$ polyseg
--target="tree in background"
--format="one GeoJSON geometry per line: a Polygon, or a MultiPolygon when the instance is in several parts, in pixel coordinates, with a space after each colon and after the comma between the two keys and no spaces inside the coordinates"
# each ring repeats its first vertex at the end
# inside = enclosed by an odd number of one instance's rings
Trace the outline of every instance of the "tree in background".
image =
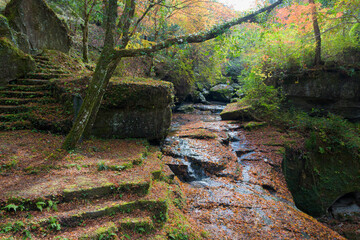
{"type": "Polygon", "coordinates": [[[242,23],[256,20],[255,17],[259,14],[270,11],[284,1],[280,0],[251,14],[237,18],[219,25],[214,26],[209,30],[194,34],[185,35],[169,38],[163,41],[156,43],[149,47],[133,49],[127,49],[128,44],[136,32],[141,22],[154,7],[160,5],[167,7],[166,2],[162,0],[152,0],[148,1],[144,11],[136,17],[135,12],[137,4],[134,0],[124,0],[121,16],[118,16],[118,9],[119,5],[117,0],[105,0],[105,14],[104,12],[105,21],[104,27],[105,31],[105,37],[104,46],[91,81],[89,85],[85,99],[71,130],[67,136],[62,146],[65,149],[73,149],[76,145],[83,134],[88,135],[94,122],[109,81],[113,74],[119,62],[122,58],[150,55],[156,52],[174,45],[189,43],[200,43],[214,38],[224,33],[231,27],[242,23]]]}
{"type": "Polygon", "coordinates": [[[88,47],[89,31],[89,23],[91,15],[92,15],[96,5],[101,1],[97,0],[82,0],[82,5],[83,3],[82,10],[82,17],[84,21],[84,22],[81,27],[82,27],[82,44],[83,61],[86,63],[88,63],[88,51],[89,45],[88,47]]]}
{"type": "Polygon", "coordinates": [[[316,65],[320,65],[322,61],[321,58],[321,34],[319,25],[318,21],[316,5],[314,0],[309,0],[309,3],[311,8],[311,12],[313,27],[315,38],[316,45],[315,49],[315,53],[314,64],[316,65]]]}

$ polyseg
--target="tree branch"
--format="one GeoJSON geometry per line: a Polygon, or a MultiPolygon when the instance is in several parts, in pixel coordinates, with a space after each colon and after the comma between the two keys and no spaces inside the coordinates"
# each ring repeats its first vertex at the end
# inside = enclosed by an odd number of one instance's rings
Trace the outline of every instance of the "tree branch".
{"type": "Polygon", "coordinates": [[[208,31],[197,33],[199,34],[193,34],[185,35],[169,39],[154,45],[154,46],[146,48],[134,49],[121,49],[115,50],[114,58],[129,57],[133,57],[147,55],[156,52],[174,45],[180,44],[191,43],[198,43],[206,41],[217,37],[224,33],[225,31],[233,26],[241,24],[241,23],[254,21],[256,16],[259,14],[270,11],[279,5],[284,1],[280,0],[267,7],[261,9],[255,12],[244,17],[241,17],[224,23],[214,27],[208,31]]]}

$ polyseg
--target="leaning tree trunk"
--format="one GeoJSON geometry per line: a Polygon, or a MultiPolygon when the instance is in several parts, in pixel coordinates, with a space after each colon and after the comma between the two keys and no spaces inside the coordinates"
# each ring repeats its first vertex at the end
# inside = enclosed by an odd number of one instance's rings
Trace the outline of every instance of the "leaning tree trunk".
{"type": "Polygon", "coordinates": [[[90,84],[87,90],[87,94],[80,109],[79,113],[70,132],[67,136],[62,146],[63,149],[69,150],[74,149],[78,141],[79,141],[91,118],[96,116],[98,110],[104,94],[107,85],[111,77],[112,73],[108,72],[112,60],[106,52],[104,52],[101,56],[98,63],[90,84]]]}
{"type": "Polygon", "coordinates": [[[106,32],[104,44],[104,48],[99,59],[91,81],[87,90],[87,93],[73,126],[62,145],[62,148],[68,150],[74,149],[76,145],[82,136],[91,118],[96,116],[98,110],[109,81],[113,73],[111,67],[114,60],[115,33],[117,14],[117,0],[110,0],[104,3],[108,5],[106,8],[106,32]]]}
{"type": "MultiPolygon", "coordinates": [[[[97,114],[101,105],[102,97],[100,98],[98,98],[89,120],[86,127],[85,127],[83,135],[84,138],[87,139],[91,136],[91,133],[93,125],[95,122],[97,114]]],[[[99,93],[103,96],[105,95],[107,84],[108,86],[109,81],[121,59],[122,58],[120,58],[113,61],[108,65],[107,72],[105,77],[105,81],[104,81],[102,86],[101,87],[101,93],[99,93]]]]}
{"type": "Polygon", "coordinates": [[[309,2],[311,5],[311,13],[313,25],[314,32],[316,44],[315,53],[314,64],[316,65],[320,65],[322,61],[321,58],[321,35],[319,26],[318,22],[316,5],[315,4],[314,0],[309,0],[309,2]]]}

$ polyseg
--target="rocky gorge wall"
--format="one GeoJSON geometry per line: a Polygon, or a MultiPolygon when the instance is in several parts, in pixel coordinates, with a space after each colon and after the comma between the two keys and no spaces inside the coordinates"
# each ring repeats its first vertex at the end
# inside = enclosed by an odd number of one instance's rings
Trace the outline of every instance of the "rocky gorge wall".
{"type": "Polygon", "coordinates": [[[355,157],[345,149],[334,154],[315,152],[310,152],[304,149],[287,148],[283,162],[283,170],[289,189],[292,193],[297,207],[313,216],[317,216],[326,215],[335,201],[340,197],[348,193],[356,192],[360,192],[360,161],[359,157],[355,157]]]}
{"type": "Polygon", "coordinates": [[[352,121],[360,121],[360,72],[355,70],[346,72],[344,71],[336,70],[328,71],[320,70],[318,71],[312,71],[305,74],[297,75],[291,75],[287,77],[279,84],[283,89],[291,105],[307,111],[311,111],[314,109],[329,111],[342,116],[352,121]]]}

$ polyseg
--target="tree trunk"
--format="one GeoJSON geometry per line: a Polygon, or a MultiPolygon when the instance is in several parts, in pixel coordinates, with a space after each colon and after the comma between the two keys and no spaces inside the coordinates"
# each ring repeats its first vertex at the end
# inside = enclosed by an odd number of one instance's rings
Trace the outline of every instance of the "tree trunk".
{"type": "Polygon", "coordinates": [[[321,57],[321,34],[318,22],[316,5],[315,4],[314,0],[309,0],[309,2],[311,5],[311,13],[313,25],[314,32],[316,44],[315,53],[314,63],[316,66],[321,65],[322,62],[321,57]]]}
{"type": "Polygon", "coordinates": [[[90,118],[95,118],[107,86],[110,79],[113,73],[112,67],[114,62],[115,31],[117,15],[117,0],[106,1],[107,6],[106,9],[106,25],[105,27],[106,31],[104,44],[104,48],[99,59],[91,81],[87,90],[86,96],[71,130],[65,139],[62,145],[62,148],[68,150],[74,149],[84,132],[89,122],[93,122],[95,120],[90,121],[90,118]]]}
{"type": "Polygon", "coordinates": [[[84,25],[82,29],[83,33],[83,37],[82,41],[83,45],[82,49],[83,55],[83,61],[86,63],[88,63],[88,41],[89,25],[89,21],[87,20],[85,20],[84,25]]]}

